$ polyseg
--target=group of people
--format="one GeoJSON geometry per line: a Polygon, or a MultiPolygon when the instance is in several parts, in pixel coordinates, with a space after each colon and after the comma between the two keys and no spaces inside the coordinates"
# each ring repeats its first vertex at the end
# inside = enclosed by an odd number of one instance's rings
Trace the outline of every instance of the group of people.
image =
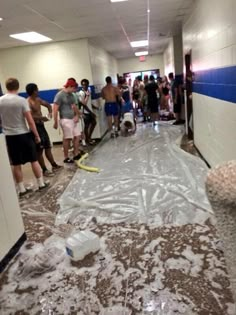
{"type": "Polygon", "coordinates": [[[159,77],[155,80],[154,76],[151,74],[149,78],[146,74],[143,79],[139,76],[135,79],[132,86],[132,81],[133,80],[129,79],[127,84],[125,77],[119,77],[118,82],[118,86],[123,96],[128,90],[130,95],[130,100],[132,101],[135,112],[141,111],[145,122],[149,120],[154,122],[160,119],[160,118],[166,120],[175,119],[174,125],[181,124],[185,122],[181,119],[181,114],[182,104],[184,103],[183,94],[183,86],[181,78],[175,77],[173,73],[169,73],[169,81],[166,76],[159,77]]]}
{"type": "MultiPolygon", "coordinates": [[[[29,161],[37,181],[39,190],[43,189],[49,185],[43,176],[53,176],[56,171],[60,170],[62,166],[57,164],[53,156],[50,139],[44,125],[47,120],[54,119],[53,128],[58,129],[59,123],[63,133],[63,141],[64,163],[72,163],[81,158],[85,152],[79,148],[82,140],[84,145],[93,145],[92,135],[97,123],[92,103],[88,79],[81,80],[81,87],[78,91],[78,84],[74,78],[68,78],[62,89],[55,95],[53,107],[46,101],[40,98],[38,88],[34,82],[26,85],[27,99],[18,95],[19,83],[16,78],[9,78],[6,82],[7,93],[0,98],[0,115],[2,122],[3,131],[6,137],[6,142],[10,161],[13,167],[13,173],[20,197],[31,191],[25,187],[23,180],[22,165],[29,161]],[[43,152],[51,165],[51,170],[48,170],[44,159],[43,152]],[[42,115],[41,106],[47,107],[48,115],[42,115]],[[71,144],[73,148],[73,158],[69,154],[71,144]]],[[[152,75],[148,78],[144,77],[144,83],[139,77],[134,81],[133,89],[123,76],[118,78],[118,85],[113,85],[111,76],[105,77],[106,84],[101,91],[101,96],[105,101],[105,111],[111,138],[117,137],[120,131],[122,135],[126,136],[134,133],[136,129],[136,111],[139,107],[143,112],[145,118],[149,114],[153,122],[159,120],[159,106],[165,106],[169,92],[173,101],[176,120],[175,124],[182,123],[180,117],[182,101],[182,86],[174,77],[172,73],[169,74],[170,84],[167,79],[157,82],[152,75]]]]}
{"type": "Polygon", "coordinates": [[[32,190],[24,186],[23,178],[22,165],[30,162],[34,176],[37,178],[38,190],[42,190],[48,186],[49,182],[44,180],[44,176],[53,176],[56,171],[63,167],[55,162],[52,152],[50,139],[44,125],[47,120],[54,119],[54,128],[57,129],[59,124],[58,115],[59,114],[60,124],[63,134],[64,163],[73,163],[81,157],[85,152],[80,149],[80,141],[82,137],[86,144],[95,144],[91,137],[96,125],[96,116],[92,110],[91,97],[89,89],[89,82],[86,78],[81,81],[82,89],[78,91],[78,84],[74,78],[69,78],[63,88],[55,95],[53,107],[47,102],[39,97],[38,86],[34,83],[30,83],[26,85],[27,99],[18,95],[19,87],[19,81],[14,78],[9,78],[6,82],[6,87],[7,93],[0,98],[0,115],[2,123],[3,131],[6,137],[6,143],[15,181],[16,183],[19,196],[23,196],[32,190]],[[51,170],[47,169],[43,154],[44,153],[51,166],[51,170]],[[48,115],[43,115],[40,106],[45,106],[48,110],[48,115]],[[73,160],[69,156],[69,149],[73,141],[73,160]]]}

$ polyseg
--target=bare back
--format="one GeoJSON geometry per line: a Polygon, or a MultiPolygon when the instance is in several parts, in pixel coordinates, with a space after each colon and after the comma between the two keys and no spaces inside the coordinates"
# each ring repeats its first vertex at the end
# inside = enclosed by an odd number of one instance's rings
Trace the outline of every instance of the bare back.
{"type": "Polygon", "coordinates": [[[114,85],[107,84],[104,88],[103,86],[102,93],[102,97],[105,99],[106,103],[110,103],[117,102],[117,97],[121,96],[120,95],[120,92],[118,88],[113,86],[114,85]]]}

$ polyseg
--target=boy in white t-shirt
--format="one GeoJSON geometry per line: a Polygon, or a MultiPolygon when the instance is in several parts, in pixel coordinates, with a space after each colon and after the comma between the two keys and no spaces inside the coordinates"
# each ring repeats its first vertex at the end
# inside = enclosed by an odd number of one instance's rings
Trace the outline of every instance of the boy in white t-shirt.
{"type": "Polygon", "coordinates": [[[31,164],[32,170],[37,180],[39,190],[40,190],[48,186],[48,183],[45,183],[42,175],[42,171],[37,159],[36,144],[40,143],[41,141],[33,119],[31,113],[28,103],[25,98],[18,96],[19,82],[16,78],[9,78],[6,82],[7,93],[0,97],[0,113],[2,120],[3,131],[6,136],[6,143],[11,164],[13,167],[13,173],[17,186],[20,197],[30,191],[24,186],[23,180],[22,165],[30,162],[31,164]]]}
{"type": "Polygon", "coordinates": [[[77,94],[79,101],[82,107],[83,116],[84,122],[84,129],[85,139],[88,144],[93,144],[96,142],[91,139],[91,137],[93,132],[95,128],[97,123],[96,120],[96,115],[92,112],[91,95],[89,89],[89,82],[87,79],[83,79],[82,81],[81,79],[81,84],[82,88],[77,94]]]}

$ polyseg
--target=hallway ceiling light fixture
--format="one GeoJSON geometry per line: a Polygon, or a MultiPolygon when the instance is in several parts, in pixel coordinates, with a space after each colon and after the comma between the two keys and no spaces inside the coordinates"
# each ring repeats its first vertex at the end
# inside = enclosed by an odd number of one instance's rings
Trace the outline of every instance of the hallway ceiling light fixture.
{"type": "Polygon", "coordinates": [[[35,43],[46,42],[53,40],[52,39],[36,32],[26,32],[24,33],[15,34],[9,35],[9,36],[16,39],[31,43],[35,43]]]}
{"type": "Polygon", "coordinates": [[[135,56],[143,56],[148,55],[148,51],[143,51],[139,52],[135,52],[135,56]]]}
{"type": "Polygon", "coordinates": [[[0,17],[0,21],[2,21],[4,19],[0,17]]]}
{"type": "Polygon", "coordinates": [[[111,0],[109,1],[113,3],[114,2],[120,2],[129,1],[127,0],[111,0]]]}
{"type": "Polygon", "coordinates": [[[140,41],[136,41],[130,42],[131,47],[135,48],[138,47],[143,47],[148,46],[148,40],[142,40],[140,41]]]}

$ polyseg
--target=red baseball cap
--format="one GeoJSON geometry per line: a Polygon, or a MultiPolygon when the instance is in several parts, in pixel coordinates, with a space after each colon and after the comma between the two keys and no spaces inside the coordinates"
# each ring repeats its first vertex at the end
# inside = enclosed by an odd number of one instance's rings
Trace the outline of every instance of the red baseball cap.
{"type": "Polygon", "coordinates": [[[75,81],[71,79],[68,79],[65,85],[64,86],[65,88],[72,87],[78,87],[78,83],[75,81]]]}

